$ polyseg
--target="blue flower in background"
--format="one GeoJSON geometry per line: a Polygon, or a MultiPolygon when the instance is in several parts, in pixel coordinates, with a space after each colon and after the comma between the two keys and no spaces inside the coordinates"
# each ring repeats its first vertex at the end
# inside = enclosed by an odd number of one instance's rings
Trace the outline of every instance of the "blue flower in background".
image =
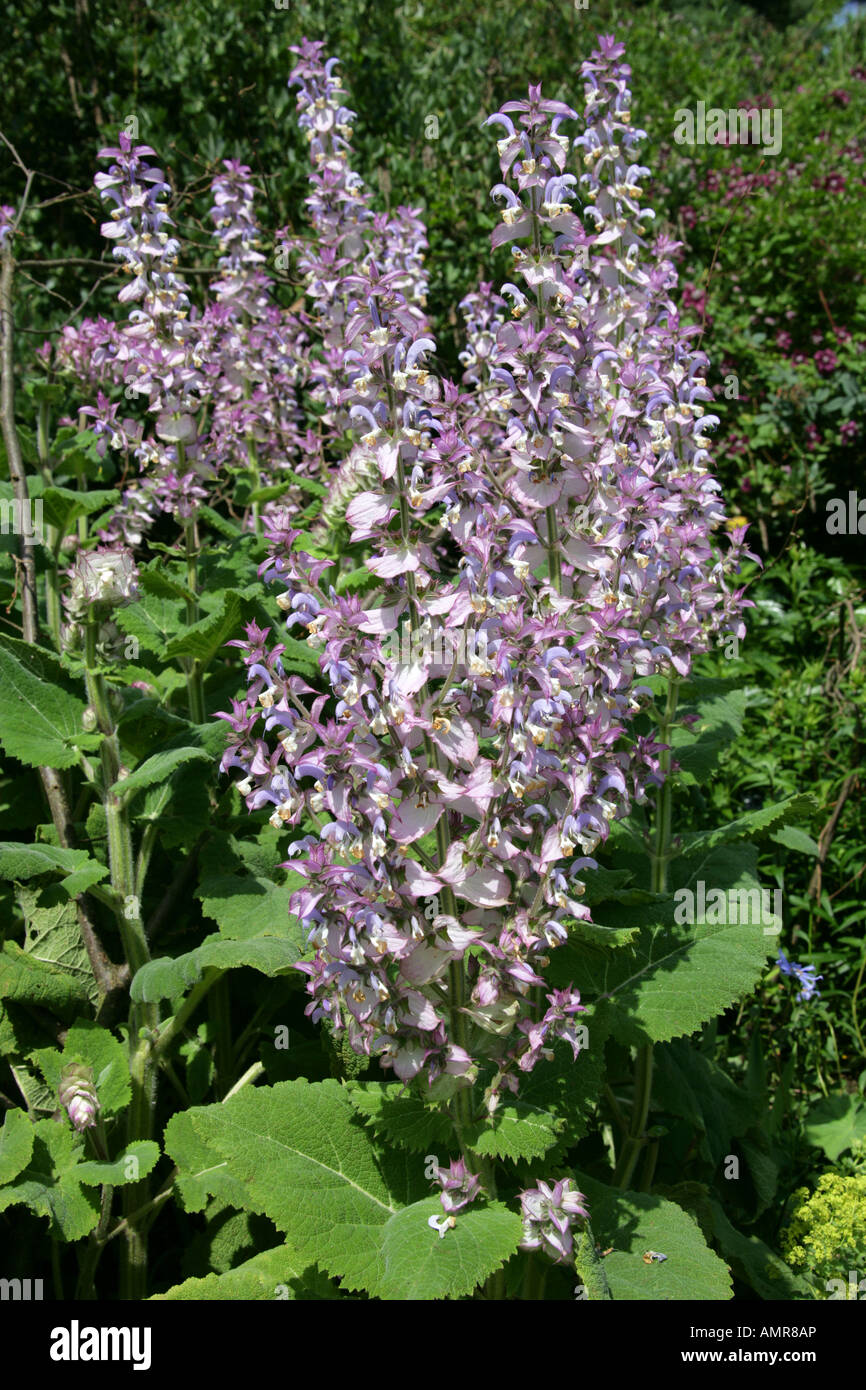
{"type": "Polygon", "coordinates": [[[780,948],[777,963],[782,973],[789,976],[793,975],[801,985],[801,989],[797,996],[797,1002],[810,1002],[813,997],[820,997],[820,992],[816,988],[818,980],[824,979],[822,975],[815,975],[815,967],[811,965],[802,965],[788,960],[780,948]]]}

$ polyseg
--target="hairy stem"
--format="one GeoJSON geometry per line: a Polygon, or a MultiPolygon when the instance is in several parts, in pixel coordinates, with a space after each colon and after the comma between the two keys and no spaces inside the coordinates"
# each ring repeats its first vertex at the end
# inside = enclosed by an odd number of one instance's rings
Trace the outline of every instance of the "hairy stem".
{"type": "MultiPolygon", "coordinates": [[[[92,614],[85,627],[86,688],[103,736],[101,750],[103,803],[106,819],[110,874],[118,926],[132,977],[151,958],[141,915],[139,893],[142,885],[137,875],[126,801],[119,783],[121,766],[119,744],[105,682],[97,662],[98,622],[92,614]]],[[[127,1117],[127,1143],[150,1138],[152,1134],[156,1094],[156,1072],[151,1058],[152,1039],[158,1023],[158,1005],[145,1003],[132,1003],[129,1018],[129,1048],[132,1094],[127,1117]]],[[[147,1234],[130,1221],[121,1262],[121,1298],[140,1302],[147,1294],[147,1234]]],[[[124,1209],[128,1214],[148,1200],[149,1185],[146,1178],[124,1187],[124,1209]]]]}
{"type": "MultiPolygon", "coordinates": [[[[653,1044],[647,1043],[640,1047],[636,1059],[633,1102],[628,1133],[620,1152],[614,1175],[614,1183],[625,1190],[631,1181],[642,1150],[646,1143],[645,1130],[651,1102],[653,1067],[653,1044]]],[[[659,762],[664,781],[658,793],[651,863],[651,890],[663,894],[666,890],[671,827],[672,791],[670,776],[671,752],[669,746],[661,752],[659,762]]],[[[676,677],[669,677],[666,705],[659,732],[659,741],[667,745],[675,716],[678,697],[678,683],[676,677]]],[[[646,1167],[645,1178],[651,1183],[655,1165],[654,1156],[646,1167]]]]}

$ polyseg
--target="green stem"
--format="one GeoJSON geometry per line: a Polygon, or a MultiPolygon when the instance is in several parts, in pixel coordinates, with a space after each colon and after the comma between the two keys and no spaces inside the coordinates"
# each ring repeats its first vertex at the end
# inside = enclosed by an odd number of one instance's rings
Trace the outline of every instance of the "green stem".
{"type": "MultiPolygon", "coordinates": [[[[116,906],[116,918],[132,978],[150,957],[140,906],[141,881],[137,876],[128,813],[122,790],[111,790],[119,781],[121,764],[119,744],[104,680],[97,663],[98,622],[91,615],[85,629],[86,688],[101,731],[102,799],[106,818],[110,880],[116,906]]],[[[151,1038],[158,1024],[159,1013],[157,1004],[131,1003],[129,1019],[129,1051],[132,1092],[127,1117],[127,1143],[152,1137],[156,1092],[156,1073],[151,1060],[151,1038]]],[[[147,1236],[130,1221],[121,1262],[120,1297],[129,1301],[142,1301],[147,1295],[147,1236]]],[[[129,1214],[148,1200],[149,1186],[147,1178],[124,1187],[124,1208],[129,1214]]]]}
{"type": "Polygon", "coordinates": [[[558,593],[562,591],[561,561],[558,542],[559,524],[555,506],[548,506],[546,510],[547,534],[547,546],[549,561],[549,571],[551,582],[558,593]]]}
{"type": "MultiPolygon", "coordinates": [[[[248,437],[246,442],[247,452],[247,458],[250,470],[252,484],[254,490],[259,490],[261,482],[256,445],[252,437],[248,437]]],[[[251,504],[255,535],[260,540],[262,533],[262,526],[260,512],[260,504],[257,500],[251,504]]]]}
{"type": "MultiPolygon", "coordinates": [[[[670,775],[672,753],[669,747],[661,752],[659,759],[660,770],[665,779],[659,791],[656,819],[654,846],[651,862],[651,888],[653,892],[664,893],[667,887],[667,874],[671,828],[672,806],[672,785],[670,775]]],[[[664,714],[659,733],[659,742],[668,743],[677,708],[679,687],[676,679],[670,677],[664,714]]]]}
{"type": "Polygon", "coordinates": [[[158,1034],[152,1042],[154,1059],[160,1058],[183,1029],[190,1017],[210,990],[221,978],[224,972],[216,967],[209,967],[205,971],[201,979],[184,1001],[177,1013],[159,1028],[158,1034]]]}
{"type": "Polygon", "coordinates": [[[215,1088],[217,1099],[221,1098],[230,1086],[233,1062],[233,1050],[231,1028],[230,996],[227,978],[224,977],[214,983],[209,995],[208,1006],[209,1017],[216,1043],[215,1070],[215,1088]]]}
{"type": "Polygon", "coordinates": [[[484,1286],[484,1292],[485,1298],[491,1301],[502,1301],[505,1299],[506,1287],[505,1268],[502,1267],[491,1275],[488,1278],[484,1286]]]}
{"type": "Polygon", "coordinates": [[[63,1302],[64,1298],[60,1253],[60,1245],[58,1239],[51,1239],[51,1248],[52,1280],[55,1300],[63,1302]]]}
{"type": "MultiPolygon", "coordinates": [[[[50,554],[50,559],[45,572],[47,625],[56,646],[60,648],[61,619],[62,615],[58,558],[62,538],[57,528],[49,524],[46,528],[46,546],[50,554]]],[[[39,402],[37,418],[37,452],[41,471],[46,485],[52,482],[50,451],[48,439],[49,429],[49,409],[46,402],[39,402]]]]}
{"type": "Polygon", "coordinates": [[[536,1253],[532,1251],[527,1258],[521,1296],[522,1300],[531,1300],[535,1301],[543,1299],[547,1270],[536,1253]]]}
{"type": "Polygon", "coordinates": [[[852,997],[851,1005],[852,1019],[862,1053],[866,1056],[866,1047],[860,1027],[859,1022],[857,1002],[863,979],[864,973],[864,969],[866,969],[866,951],[860,965],[852,997]]]}
{"type": "MultiPolygon", "coordinates": [[[[188,658],[186,664],[186,678],[190,721],[196,725],[204,724],[205,715],[201,664],[196,658],[188,658]]],[[[199,541],[195,519],[189,517],[184,524],[184,533],[187,574],[187,586],[193,596],[198,595],[198,575],[197,564],[199,548],[199,541]]],[[[191,626],[199,620],[200,615],[197,597],[193,597],[186,600],[187,622],[191,626]]]]}
{"type": "MultiPolygon", "coordinates": [[[[628,1188],[642,1150],[646,1144],[645,1131],[651,1100],[653,1069],[653,1044],[647,1043],[638,1049],[635,1069],[633,1102],[628,1133],[621,1148],[614,1174],[614,1183],[622,1189],[628,1188]]],[[[671,750],[667,747],[660,755],[660,770],[665,777],[657,799],[655,830],[651,858],[651,888],[654,893],[666,892],[672,815],[671,750]]],[[[678,702],[678,683],[675,677],[669,677],[666,706],[659,732],[659,741],[668,744],[678,702]]],[[[644,1171],[651,1181],[655,1162],[644,1171]]]]}
{"type": "Polygon", "coordinates": [[[100,1218],[96,1229],[91,1233],[81,1259],[75,1297],[81,1301],[91,1301],[96,1299],[95,1276],[104,1245],[105,1238],[110,1220],[114,1189],[104,1185],[101,1189],[100,1206],[100,1218]]]}

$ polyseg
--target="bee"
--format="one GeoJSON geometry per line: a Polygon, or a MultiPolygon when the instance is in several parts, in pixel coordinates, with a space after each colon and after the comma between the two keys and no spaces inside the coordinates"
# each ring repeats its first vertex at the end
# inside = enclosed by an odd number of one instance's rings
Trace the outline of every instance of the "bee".
{"type": "Polygon", "coordinates": [[[662,1263],[668,1258],[665,1254],[650,1250],[644,1252],[642,1257],[645,1264],[651,1264],[655,1262],[662,1263]]]}

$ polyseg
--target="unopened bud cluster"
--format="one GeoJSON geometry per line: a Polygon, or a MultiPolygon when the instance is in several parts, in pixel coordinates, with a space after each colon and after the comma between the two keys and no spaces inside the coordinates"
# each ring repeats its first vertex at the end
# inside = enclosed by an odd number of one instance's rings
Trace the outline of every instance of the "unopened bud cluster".
{"type": "Polygon", "coordinates": [[[100,1107],[96,1090],[93,1083],[93,1073],[91,1068],[82,1064],[69,1064],[63,1071],[58,1091],[59,1102],[66,1110],[75,1129],[81,1132],[96,1124],[96,1117],[100,1107]]]}

